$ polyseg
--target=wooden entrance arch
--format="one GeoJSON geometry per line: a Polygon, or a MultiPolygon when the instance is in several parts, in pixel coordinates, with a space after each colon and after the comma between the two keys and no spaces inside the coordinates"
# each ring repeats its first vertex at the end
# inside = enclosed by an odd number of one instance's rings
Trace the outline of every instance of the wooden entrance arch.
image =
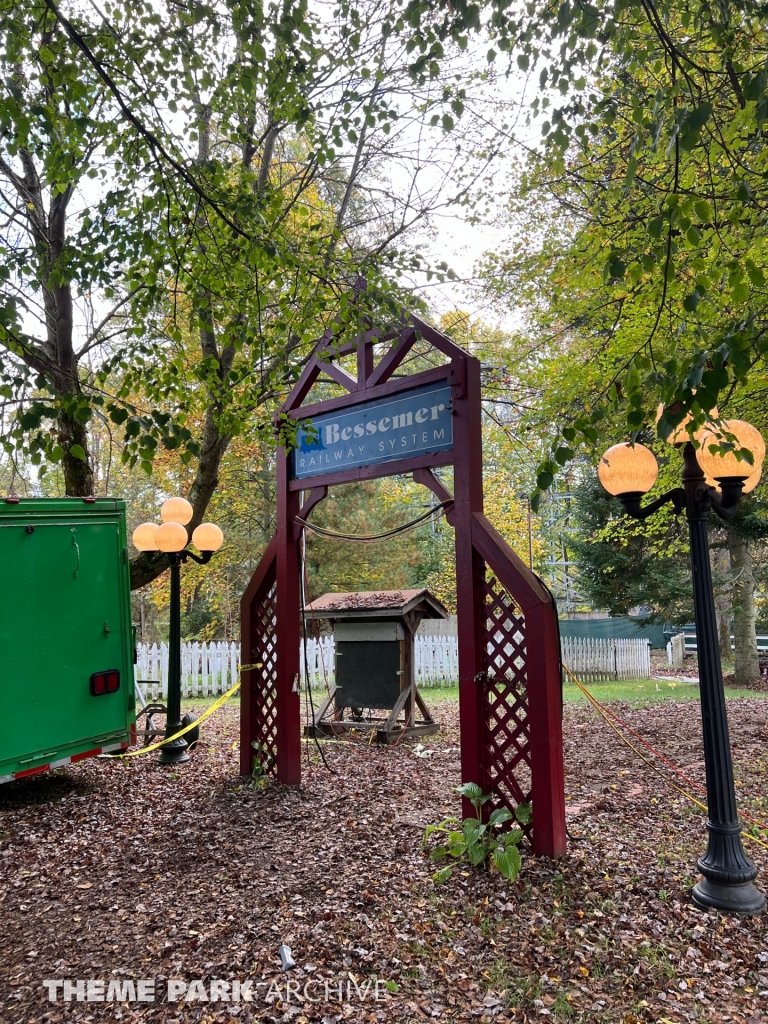
{"type": "Polygon", "coordinates": [[[407,399],[410,391],[430,385],[449,387],[453,445],[449,450],[424,451],[391,461],[360,465],[297,479],[293,451],[277,449],[277,527],[241,602],[242,644],[241,773],[250,775],[255,755],[264,771],[286,785],[301,783],[300,735],[300,524],[334,484],[408,473],[444,501],[453,500],[446,517],[455,530],[462,780],[476,782],[510,810],[531,799],[534,819],[528,834],[535,853],[553,858],[566,853],[562,750],[560,665],[556,609],[548,592],[483,515],[480,362],[415,315],[397,332],[369,331],[347,340],[330,330],[319,340],[313,355],[282,409],[298,421],[365,408],[364,404],[395,396],[407,399]],[[420,337],[446,360],[438,367],[406,376],[393,376],[420,337]],[[347,394],[314,404],[302,404],[321,375],[343,386],[347,394]],[[432,470],[454,465],[454,495],[450,494],[432,470]],[[358,373],[351,375],[338,361],[356,353],[358,373]],[[374,345],[390,344],[376,363],[374,345]]]}

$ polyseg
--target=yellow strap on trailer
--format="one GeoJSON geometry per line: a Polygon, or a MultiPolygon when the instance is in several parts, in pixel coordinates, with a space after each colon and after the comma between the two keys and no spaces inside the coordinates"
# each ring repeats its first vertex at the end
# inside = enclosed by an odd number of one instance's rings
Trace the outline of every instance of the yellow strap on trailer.
{"type": "Polygon", "coordinates": [[[158,749],[167,743],[183,735],[197,727],[219,709],[239,688],[241,684],[239,680],[233,687],[220,697],[194,721],[170,737],[164,738],[160,741],[149,746],[135,751],[131,751],[118,756],[122,759],[143,755],[158,749]]]}

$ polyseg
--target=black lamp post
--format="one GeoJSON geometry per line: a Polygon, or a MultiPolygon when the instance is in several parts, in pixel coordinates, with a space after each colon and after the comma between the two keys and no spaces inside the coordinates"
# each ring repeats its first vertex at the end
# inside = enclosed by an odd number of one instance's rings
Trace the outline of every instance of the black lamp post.
{"type": "MultiPolygon", "coordinates": [[[[198,549],[199,555],[187,548],[188,536],[185,527],[192,517],[192,506],[183,498],[171,498],[164,503],[161,510],[162,526],[146,522],[135,529],[132,541],[138,550],[152,555],[155,561],[166,559],[171,569],[169,640],[168,693],[165,738],[170,739],[183,728],[181,717],[181,590],[180,571],[182,563],[190,558],[200,564],[207,564],[223,542],[223,533],[216,524],[204,523],[196,528],[192,536],[192,542],[198,549]]],[[[184,735],[163,743],[159,758],[160,764],[179,764],[189,760],[188,744],[184,735]]]]}
{"type": "Polygon", "coordinates": [[[724,427],[739,440],[739,447],[752,451],[755,469],[730,452],[724,455],[709,450],[717,441],[714,435],[702,437],[702,446],[697,450],[679,426],[670,440],[674,443],[685,442],[682,484],[644,507],[640,504],[644,493],[652,487],[658,473],[654,455],[641,445],[619,444],[605,452],[597,472],[604,487],[621,501],[627,514],[643,520],[669,502],[677,513],[685,511],[689,526],[707,790],[709,847],[696,865],[704,877],[692,890],[692,901],[700,908],[747,915],[759,914],[765,906],[766,898],[753,884],[757,870],[742,848],[737,811],[729,735],[718,641],[708,542],[707,525],[712,510],[724,521],[733,517],[745,486],[748,491],[758,482],[765,448],[759,433],[748,424],[730,420],[724,427]]]}

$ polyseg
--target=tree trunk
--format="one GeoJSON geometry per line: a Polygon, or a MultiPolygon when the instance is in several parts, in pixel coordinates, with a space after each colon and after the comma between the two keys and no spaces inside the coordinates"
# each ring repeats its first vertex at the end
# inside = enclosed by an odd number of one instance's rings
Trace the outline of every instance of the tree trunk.
{"type": "Polygon", "coordinates": [[[65,413],[61,413],[58,420],[59,440],[64,452],[62,463],[66,495],[70,497],[88,497],[94,494],[94,476],[89,456],[88,437],[86,427],[65,413]],[[79,445],[85,457],[80,458],[70,453],[74,445],[79,445]]]}
{"type": "Polygon", "coordinates": [[[727,548],[723,542],[720,546],[710,548],[715,598],[716,617],[718,630],[718,640],[721,662],[730,664],[733,659],[730,636],[731,632],[731,584],[729,572],[729,557],[727,548]]]}
{"type": "MultiPolygon", "coordinates": [[[[58,393],[64,400],[81,396],[78,361],[73,344],[73,300],[71,283],[66,274],[65,267],[60,266],[66,246],[67,209],[73,189],[70,185],[64,192],[55,194],[51,201],[49,215],[49,255],[51,272],[56,271],[55,279],[48,278],[45,282],[46,293],[52,300],[53,310],[47,309],[48,318],[55,317],[55,345],[57,369],[53,375],[58,393]]],[[[64,451],[62,462],[66,495],[72,497],[86,497],[94,494],[94,476],[90,461],[88,433],[85,425],[63,410],[58,417],[59,441],[64,451]],[[76,446],[74,455],[71,451],[76,446]]]]}
{"type": "Polygon", "coordinates": [[[733,583],[732,598],[735,649],[734,653],[735,685],[740,686],[748,683],[759,676],[759,665],[757,649],[754,596],[754,581],[752,569],[752,559],[748,540],[731,528],[727,532],[733,583]]]}
{"type": "Polygon", "coordinates": [[[19,156],[23,170],[23,179],[9,174],[20,195],[27,220],[27,230],[43,257],[39,280],[45,317],[46,338],[28,345],[22,355],[28,365],[47,378],[59,399],[65,403],[58,416],[58,443],[63,450],[62,464],[66,496],[87,497],[94,493],[94,475],[89,456],[89,441],[86,427],[67,411],[66,404],[82,396],[78,359],[73,343],[74,320],[73,313],[74,306],[67,254],[67,210],[75,187],[70,183],[62,190],[55,190],[46,212],[42,181],[31,150],[21,146],[19,156]]]}

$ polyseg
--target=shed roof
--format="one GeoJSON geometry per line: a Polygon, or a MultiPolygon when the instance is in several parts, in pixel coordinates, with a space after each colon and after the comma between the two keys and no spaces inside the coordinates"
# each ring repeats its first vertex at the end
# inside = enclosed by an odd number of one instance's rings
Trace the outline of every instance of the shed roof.
{"type": "Polygon", "coordinates": [[[327,593],[316,600],[306,607],[307,612],[321,618],[333,619],[370,617],[385,618],[395,618],[416,610],[421,611],[425,618],[441,619],[448,618],[448,612],[441,602],[426,589],[403,589],[405,590],[327,593]]]}

